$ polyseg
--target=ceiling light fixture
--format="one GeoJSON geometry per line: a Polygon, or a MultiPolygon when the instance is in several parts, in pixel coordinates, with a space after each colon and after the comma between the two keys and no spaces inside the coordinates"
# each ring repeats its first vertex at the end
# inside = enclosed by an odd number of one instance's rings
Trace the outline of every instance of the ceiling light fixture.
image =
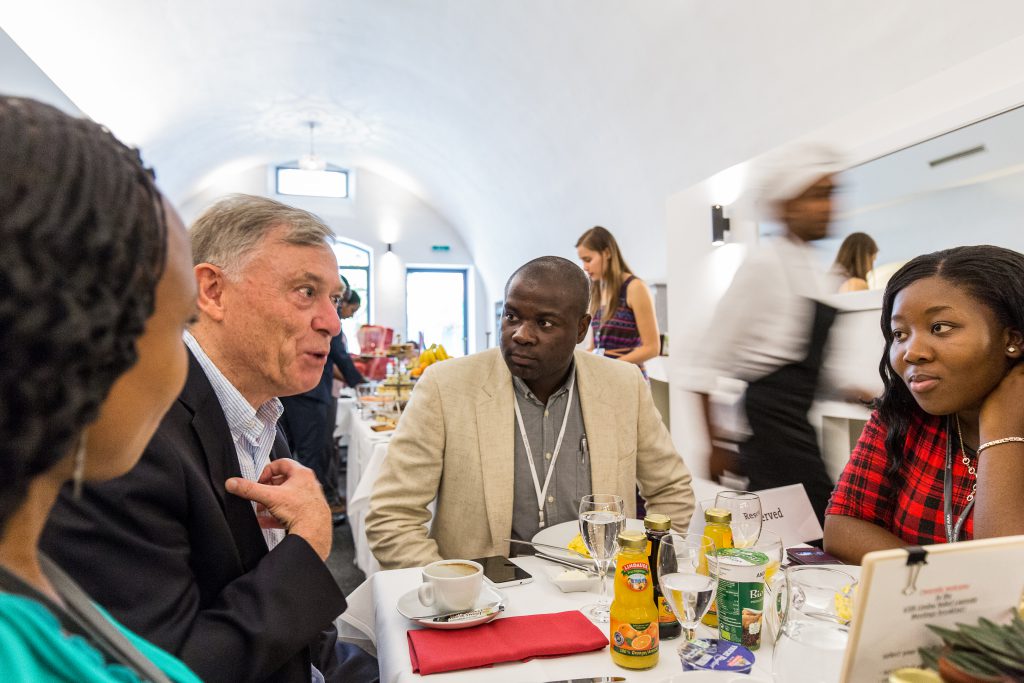
{"type": "Polygon", "coordinates": [[[326,161],[315,153],[314,144],[314,130],[317,124],[314,120],[308,122],[310,141],[310,149],[309,154],[302,155],[298,161],[299,168],[306,171],[324,171],[327,166],[326,161]]]}

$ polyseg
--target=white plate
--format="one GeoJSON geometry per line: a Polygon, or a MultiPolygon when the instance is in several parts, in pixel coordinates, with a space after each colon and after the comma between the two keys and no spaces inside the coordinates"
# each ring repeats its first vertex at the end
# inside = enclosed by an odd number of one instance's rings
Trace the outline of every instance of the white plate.
{"type": "MultiPolygon", "coordinates": [[[[546,555],[566,560],[580,564],[593,566],[593,560],[582,557],[571,551],[567,547],[570,541],[580,532],[578,521],[568,521],[541,530],[530,540],[535,543],[542,543],[567,549],[561,552],[552,549],[540,548],[536,549],[539,555],[546,555]]],[[[644,531],[643,520],[627,519],[626,529],[644,531]]]]}
{"type": "Polygon", "coordinates": [[[443,630],[453,630],[473,627],[493,620],[501,614],[506,602],[504,596],[498,591],[485,583],[482,588],[481,593],[473,607],[470,611],[476,610],[494,602],[499,602],[499,611],[478,618],[451,622],[438,622],[417,617],[431,612],[432,607],[423,605],[420,601],[418,595],[418,587],[401,596],[397,604],[398,611],[405,617],[425,627],[443,630]]]}

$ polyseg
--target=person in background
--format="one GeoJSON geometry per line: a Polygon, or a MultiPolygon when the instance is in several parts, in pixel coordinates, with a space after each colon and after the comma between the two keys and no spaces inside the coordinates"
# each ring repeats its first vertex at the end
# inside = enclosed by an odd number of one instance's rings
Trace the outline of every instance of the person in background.
{"type": "Polygon", "coordinates": [[[650,511],[669,515],[675,528],[686,528],[695,505],[689,474],[655,408],[649,387],[636,367],[577,350],[589,328],[589,282],[580,269],[567,259],[550,256],[532,260],[515,271],[506,284],[500,348],[431,365],[418,381],[392,439],[371,499],[365,530],[371,549],[384,569],[419,566],[444,558],[469,558],[510,554],[509,538],[530,540],[539,529],[578,518],[579,499],[590,493],[613,493],[623,497],[627,518],[635,517],[634,491],[637,480],[650,511]],[[432,524],[429,504],[437,499],[432,524]]]}
{"type": "MultiPolygon", "coordinates": [[[[0,366],[0,460],[5,474],[0,485],[0,679],[14,681],[199,683],[183,663],[117,623],[40,550],[37,542],[59,490],[70,479],[78,492],[84,482],[102,482],[130,471],[185,381],[187,358],[181,335],[194,310],[195,292],[186,230],[172,207],[161,196],[138,156],[93,121],[72,118],[47,105],[27,99],[0,96],[0,165],[5,170],[0,190],[0,344],[5,357],[0,366]]],[[[119,561],[116,554],[103,558],[106,563],[119,561]]]]}
{"type": "MultiPolygon", "coordinates": [[[[767,241],[744,261],[718,306],[695,363],[705,375],[692,386],[701,396],[705,420],[713,445],[729,439],[712,423],[709,397],[719,377],[735,378],[747,383],[742,402],[751,435],[738,445],[740,465],[749,479],[750,491],[801,483],[821,523],[833,485],[821,457],[816,432],[806,417],[816,394],[827,339],[837,311],[821,299],[836,290],[834,281],[818,270],[818,261],[810,242],[826,237],[832,213],[833,175],[837,167],[833,154],[816,147],[792,148],[773,162],[760,198],[764,209],[783,225],[783,234],[767,241]]],[[[721,445],[713,446],[712,461],[731,461],[736,456],[721,445]]]]}
{"type": "MultiPolygon", "coordinates": [[[[343,331],[337,336],[338,346],[337,352],[332,346],[332,358],[336,369],[334,373],[335,378],[342,380],[351,388],[367,382],[366,378],[362,376],[352,360],[347,348],[347,340],[343,331]]],[[[361,307],[361,299],[358,293],[350,285],[345,277],[341,276],[345,290],[338,311],[341,320],[352,319],[361,307]]]]}
{"type": "Polygon", "coordinates": [[[885,389],[837,485],[826,515],[825,550],[846,562],[859,563],[864,554],[874,550],[1024,533],[1024,410],[1024,365],[1020,361],[1024,350],[1024,255],[994,246],[968,246],[918,256],[902,267],[890,280],[883,296],[881,323],[886,346],[879,369],[885,389]]]}
{"type": "Polygon", "coordinates": [[[588,350],[638,365],[643,371],[643,363],[660,353],[660,337],[651,294],[646,284],[632,273],[623,258],[613,235],[602,226],[596,226],[584,232],[575,245],[585,271],[592,282],[588,311],[592,319],[591,325],[592,335],[588,350]]]}
{"type": "Polygon", "coordinates": [[[149,639],[181,657],[206,683],[345,681],[377,680],[375,660],[338,642],[333,620],[346,608],[345,598],[325,563],[334,537],[330,511],[314,472],[291,458],[278,422],[282,409],[278,397],[308,391],[320,381],[332,337],[338,334],[341,288],[330,228],[312,214],[263,197],[233,195],[217,201],[198,218],[190,231],[199,314],[183,337],[189,352],[187,382],[132,471],[114,480],[85,486],[80,500],[63,491],[43,534],[42,547],[116,616],[149,639]]]}
{"type": "Polygon", "coordinates": [[[874,240],[864,232],[854,232],[847,236],[842,243],[837,253],[836,259],[833,265],[833,270],[844,279],[838,290],[841,293],[865,290],[869,289],[866,278],[868,273],[873,269],[878,252],[878,248],[874,240]]]}
{"type": "MultiPolygon", "coordinates": [[[[336,524],[344,521],[345,505],[338,483],[337,455],[333,436],[337,406],[332,392],[336,367],[350,386],[355,386],[366,381],[355,368],[347,351],[343,332],[339,333],[330,340],[330,348],[319,383],[313,389],[297,395],[280,397],[284,411],[281,419],[291,453],[299,462],[313,470],[324,489],[324,493],[330,505],[333,519],[336,524]]],[[[351,290],[346,279],[341,277],[343,291],[337,311],[340,320],[350,318],[358,308],[358,294],[351,290]],[[354,306],[350,303],[354,297],[357,302],[354,306]]]]}

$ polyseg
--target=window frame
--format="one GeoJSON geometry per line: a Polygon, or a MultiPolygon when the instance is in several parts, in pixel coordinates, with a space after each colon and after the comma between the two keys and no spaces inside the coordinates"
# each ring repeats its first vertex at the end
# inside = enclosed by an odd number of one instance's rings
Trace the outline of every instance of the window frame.
{"type": "MultiPolygon", "coordinates": [[[[469,341],[471,333],[469,322],[470,293],[469,286],[469,267],[447,266],[411,265],[406,267],[405,285],[408,292],[409,274],[421,272],[436,273],[458,273],[462,275],[463,285],[463,292],[462,319],[464,335],[462,341],[462,352],[464,356],[469,355],[469,341]]],[[[405,299],[405,326],[407,333],[411,338],[411,333],[408,314],[409,310],[409,298],[407,293],[405,299]]]]}

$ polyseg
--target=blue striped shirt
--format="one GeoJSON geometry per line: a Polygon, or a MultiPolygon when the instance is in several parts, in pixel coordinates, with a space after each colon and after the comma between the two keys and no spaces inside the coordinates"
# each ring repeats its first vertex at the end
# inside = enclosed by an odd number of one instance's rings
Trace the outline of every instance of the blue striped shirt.
{"type": "MultiPolygon", "coordinates": [[[[272,398],[255,410],[205,353],[199,343],[187,330],[183,334],[184,342],[196,358],[211,384],[223,411],[232,436],[241,473],[244,478],[255,482],[268,463],[276,435],[276,425],[283,412],[283,406],[278,398],[272,398]]],[[[269,550],[273,549],[285,536],[284,529],[261,529],[269,550]]],[[[255,515],[256,503],[252,503],[255,515]]]]}

